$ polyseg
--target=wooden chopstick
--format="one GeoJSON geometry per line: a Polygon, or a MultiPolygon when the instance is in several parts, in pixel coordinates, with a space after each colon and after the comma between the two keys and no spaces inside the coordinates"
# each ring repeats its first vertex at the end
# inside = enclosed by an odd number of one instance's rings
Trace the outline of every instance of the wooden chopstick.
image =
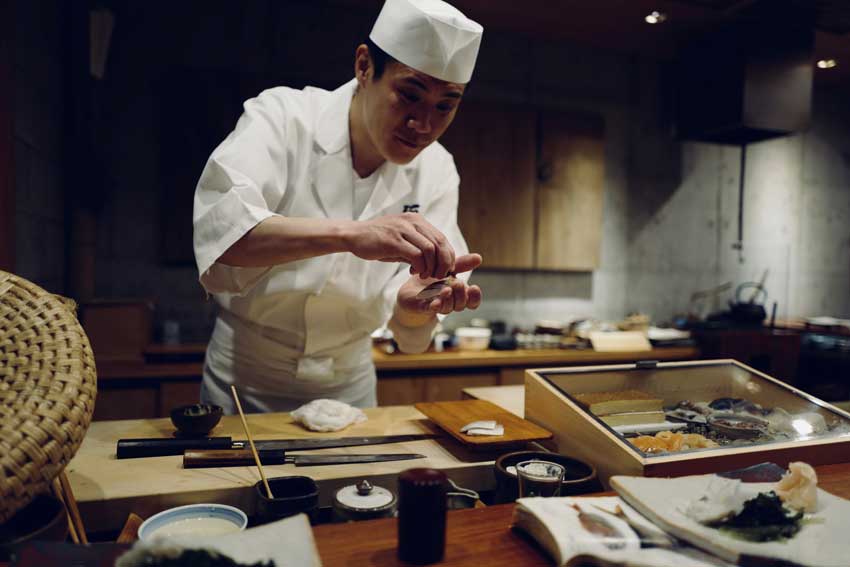
{"type": "Polygon", "coordinates": [[[53,491],[55,496],[62,504],[66,511],[66,518],[68,526],[69,534],[73,543],[77,544],[81,543],[79,537],[62,493],[62,488],[58,477],[53,479],[52,484],[53,491]]]}
{"type": "Polygon", "coordinates": [[[68,509],[76,529],[81,543],[84,544],[89,544],[87,537],[80,513],[71,487],[65,470],[63,469],[58,478],[63,492],[68,509]]]}
{"type": "Polygon", "coordinates": [[[116,540],[116,543],[134,543],[138,538],[138,530],[143,522],[142,518],[134,513],[130,512],[121,532],[116,540]]]}
{"type": "Polygon", "coordinates": [[[239,413],[254,459],[269,499],[273,499],[273,495],[263,470],[261,462],[259,457],[244,414],[234,385],[231,385],[231,391],[239,413]]]}

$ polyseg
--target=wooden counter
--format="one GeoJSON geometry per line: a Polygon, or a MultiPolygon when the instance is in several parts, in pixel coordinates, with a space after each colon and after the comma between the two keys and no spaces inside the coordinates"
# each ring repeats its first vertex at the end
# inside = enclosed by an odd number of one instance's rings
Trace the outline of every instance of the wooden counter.
{"type": "MultiPolygon", "coordinates": [[[[215,502],[235,505],[250,514],[254,511],[253,486],[260,479],[255,467],[183,469],[180,456],[119,460],[115,458],[116,444],[119,438],[170,437],[174,428],[168,419],[95,422],[91,425],[80,449],[69,465],[67,471],[87,529],[93,531],[119,530],[131,511],[145,518],[168,507],[199,502],[215,502]]],[[[268,477],[303,475],[316,479],[320,489],[320,506],[329,506],[337,489],[368,477],[376,484],[395,490],[397,473],[408,468],[422,466],[443,469],[457,484],[476,490],[492,490],[494,486],[493,463],[495,455],[471,453],[450,438],[403,443],[322,450],[315,453],[419,453],[427,456],[423,459],[380,463],[303,467],[291,465],[263,466],[268,477]]],[[[312,433],[293,423],[288,414],[249,414],[248,419],[254,439],[307,438],[343,436],[368,436],[433,432],[432,425],[413,407],[387,407],[365,410],[369,418],[367,422],[350,427],[340,434],[312,433]]],[[[245,439],[238,416],[225,416],[212,435],[245,439]]]]}
{"type": "MultiPolygon", "coordinates": [[[[552,566],[552,562],[532,540],[524,534],[510,529],[514,504],[507,504],[483,508],[449,512],[447,520],[446,549],[445,559],[438,565],[457,567],[476,567],[552,566]]],[[[382,519],[355,523],[315,526],[313,531],[321,559],[325,565],[383,567],[408,565],[397,560],[397,519],[382,519]]],[[[816,466],[820,488],[839,496],[850,499],[850,464],[816,466]]]]}

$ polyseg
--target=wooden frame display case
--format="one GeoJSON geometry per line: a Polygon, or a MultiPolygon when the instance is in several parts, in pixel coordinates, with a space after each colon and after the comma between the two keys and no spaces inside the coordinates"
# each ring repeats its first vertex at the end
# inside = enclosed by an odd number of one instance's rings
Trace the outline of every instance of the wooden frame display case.
{"type": "Polygon", "coordinates": [[[553,432],[558,452],[586,460],[596,466],[601,479],[607,488],[610,476],[617,474],[645,476],[678,476],[716,472],[740,468],[763,462],[773,462],[781,466],[799,460],[815,465],[850,461],[850,414],[795,388],[733,360],[713,360],[664,363],[640,362],[635,364],[526,370],[525,379],[525,418],[553,432]],[[582,394],[622,392],[627,390],[643,392],[663,401],[665,416],[675,407],[686,401],[704,408],[715,427],[705,425],[700,431],[719,444],[714,447],[652,453],[638,450],[635,438],[617,431],[581,405],[576,397],[582,394]],[[712,402],[717,407],[734,403],[737,411],[758,416],[754,419],[771,424],[754,438],[727,438],[718,424],[724,423],[718,410],[710,409],[712,402]]]}

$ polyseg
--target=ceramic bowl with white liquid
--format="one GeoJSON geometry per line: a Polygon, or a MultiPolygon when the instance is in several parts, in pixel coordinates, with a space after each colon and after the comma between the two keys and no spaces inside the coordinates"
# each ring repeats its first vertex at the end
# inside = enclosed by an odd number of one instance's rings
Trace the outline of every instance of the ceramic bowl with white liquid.
{"type": "Polygon", "coordinates": [[[210,504],[195,504],[177,507],[165,510],[149,518],[139,527],[138,534],[139,540],[148,541],[165,537],[178,537],[189,536],[193,537],[214,536],[220,536],[241,531],[246,528],[248,521],[246,514],[237,508],[225,505],[208,503],[210,504]]]}

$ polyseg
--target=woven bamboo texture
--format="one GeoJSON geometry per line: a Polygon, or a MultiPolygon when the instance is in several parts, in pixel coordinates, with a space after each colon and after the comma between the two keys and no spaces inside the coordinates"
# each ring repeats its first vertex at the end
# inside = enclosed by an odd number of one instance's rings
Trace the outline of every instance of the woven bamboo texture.
{"type": "Polygon", "coordinates": [[[63,469],[79,448],[92,417],[96,393],[96,372],[94,358],[89,341],[77,320],[73,301],[50,293],[21,277],[0,270],[0,524],[28,504],[37,494],[48,491],[52,481],[63,469]]]}

